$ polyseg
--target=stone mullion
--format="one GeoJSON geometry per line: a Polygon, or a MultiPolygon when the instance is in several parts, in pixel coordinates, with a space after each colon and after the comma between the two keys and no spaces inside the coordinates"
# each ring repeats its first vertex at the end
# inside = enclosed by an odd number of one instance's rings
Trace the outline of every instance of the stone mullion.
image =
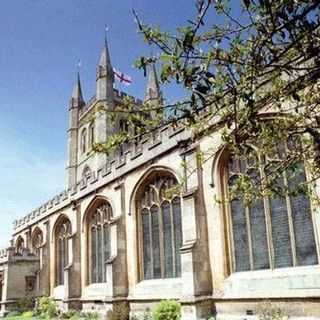
{"type": "Polygon", "coordinates": [[[98,262],[99,264],[98,258],[99,260],[98,256],[99,252],[98,251],[98,246],[99,248],[98,242],[99,234],[98,236],[99,230],[98,226],[96,223],[95,230],[96,228],[95,237],[96,239],[95,244],[95,248],[96,256],[95,261],[96,259],[95,264],[95,278],[94,282],[97,283],[99,280],[99,271],[98,262]]]}
{"type": "MultiPolygon", "coordinates": [[[[265,196],[263,197],[264,211],[265,217],[266,231],[268,248],[269,258],[269,264],[271,269],[274,269],[275,265],[275,258],[273,242],[272,229],[271,210],[269,200],[269,198],[265,196]]],[[[262,181],[266,180],[266,175],[263,166],[260,166],[260,174],[262,178],[262,181]]],[[[260,163],[263,163],[261,157],[259,157],[260,163]]],[[[264,188],[264,185],[262,185],[262,188],[264,188]]]]}
{"type": "MultiPolygon", "coordinates": [[[[175,236],[174,220],[173,217],[173,209],[172,202],[170,202],[170,213],[171,231],[171,237],[172,247],[173,265],[173,276],[176,277],[177,275],[176,255],[175,236]]],[[[180,205],[181,207],[181,204],[180,205]]]]}
{"type": "MultiPolygon", "coordinates": [[[[235,251],[234,247],[233,228],[230,200],[229,197],[230,197],[229,192],[229,187],[228,183],[225,183],[224,188],[225,186],[225,194],[229,195],[225,205],[227,216],[227,241],[229,245],[229,257],[231,261],[231,272],[237,271],[236,270],[235,251]]],[[[224,181],[227,182],[229,177],[228,174],[227,169],[225,172],[225,177],[224,181]]]]}
{"type": "Polygon", "coordinates": [[[161,278],[165,278],[165,266],[164,259],[165,261],[164,244],[164,235],[163,220],[161,207],[160,205],[156,205],[158,208],[158,222],[159,236],[159,240],[160,258],[161,278]]]}
{"type": "Polygon", "coordinates": [[[105,225],[104,221],[104,217],[102,215],[102,221],[103,223],[101,225],[101,248],[102,258],[101,262],[102,274],[102,282],[106,282],[106,268],[105,245],[105,238],[104,240],[105,234],[104,225],[105,225]]]}
{"type": "MultiPolygon", "coordinates": [[[[290,235],[290,240],[292,256],[293,260],[292,259],[293,265],[294,266],[298,265],[297,264],[296,251],[296,247],[295,242],[296,244],[295,237],[294,228],[293,224],[292,213],[291,204],[289,196],[286,194],[285,198],[286,198],[287,211],[289,228],[290,235]]],[[[286,174],[287,173],[283,172],[284,185],[287,189],[288,187],[288,183],[287,179],[286,174]]]]}
{"type": "Polygon", "coordinates": [[[247,233],[248,247],[249,251],[250,269],[253,270],[254,270],[253,259],[252,240],[251,230],[250,219],[250,211],[248,206],[246,206],[245,209],[246,225],[247,229],[247,233]]]}
{"type": "Polygon", "coordinates": [[[155,278],[154,277],[154,266],[153,245],[152,228],[152,221],[151,212],[150,208],[148,209],[149,213],[149,228],[150,246],[150,256],[151,274],[151,279],[155,278]]]}

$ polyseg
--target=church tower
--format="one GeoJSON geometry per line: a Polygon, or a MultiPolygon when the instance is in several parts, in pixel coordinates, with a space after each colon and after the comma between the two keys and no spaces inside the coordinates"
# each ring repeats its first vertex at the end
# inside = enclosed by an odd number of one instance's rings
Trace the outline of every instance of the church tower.
{"type": "Polygon", "coordinates": [[[76,184],[77,180],[77,167],[78,163],[77,159],[78,149],[78,135],[79,115],[79,111],[85,104],[82,93],[80,76],[78,71],[77,78],[76,83],[75,83],[69,105],[69,118],[68,141],[68,153],[67,176],[67,186],[70,187],[76,184]]]}

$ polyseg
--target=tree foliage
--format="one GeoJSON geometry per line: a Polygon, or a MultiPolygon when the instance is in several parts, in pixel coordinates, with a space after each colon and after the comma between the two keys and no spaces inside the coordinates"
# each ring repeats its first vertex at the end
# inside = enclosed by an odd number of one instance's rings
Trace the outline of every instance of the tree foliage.
{"type": "MultiPolygon", "coordinates": [[[[255,182],[244,175],[240,176],[237,188],[248,190],[252,193],[279,192],[275,182],[284,171],[294,174],[301,169],[301,161],[308,166],[309,182],[299,187],[299,192],[309,192],[311,184],[320,176],[320,109],[319,82],[320,70],[319,43],[319,14],[320,2],[307,0],[247,0],[239,1],[217,0],[195,0],[195,17],[173,32],[168,32],[142,22],[138,14],[133,12],[140,32],[147,43],[157,49],[158,55],[138,58],[136,65],[146,73],[149,64],[156,63],[161,66],[161,84],[175,83],[187,90],[185,99],[172,105],[164,103],[143,105],[138,111],[126,105],[120,112],[128,112],[127,122],[132,126],[139,125],[141,134],[150,131],[166,122],[179,123],[189,127],[195,137],[217,130],[221,132],[224,143],[236,157],[256,157],[256,166],[260,168],[263,164],[265,174],[259,183],[263,187],[255,189],[255,182]],[[165,118],[157,117],[151,120],[148,115],[153,109],[170,110],[170,116],[165,118]]],[[[122,136],[122,142],[131,138],[122,136]]]]}

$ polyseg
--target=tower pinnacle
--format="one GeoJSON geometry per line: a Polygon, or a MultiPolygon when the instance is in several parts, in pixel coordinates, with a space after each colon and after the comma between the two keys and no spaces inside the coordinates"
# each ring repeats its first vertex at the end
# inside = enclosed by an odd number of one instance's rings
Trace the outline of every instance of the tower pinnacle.
{"type": "Polygon", "coordinates": [[[155,64],[153,62],[153,64],[149,66],[148,79],[146,93],[145,98],[145,102],[150,102],[156,100],[161,100],[161,95],[159,83],[156,70],[155,64]]]}
{"type": "Polygon", "coordinates": [[[97,71],[97,91],[96,96],[98,100],[110,100],[109,102],[112,103],[113,97],[113,92],[114,74],[111,62],[108,46],[107,37],[105,36],[104,46],[102,50],[97,71]]]}
{"type": "Polygon", "coordinates": [[[85,103],[83,97],[81,85],[80,74],[78,70],[77,75],[77,79],[73,89],[71,100],[71,103],[72,107],[80,107],[85,103]]]}

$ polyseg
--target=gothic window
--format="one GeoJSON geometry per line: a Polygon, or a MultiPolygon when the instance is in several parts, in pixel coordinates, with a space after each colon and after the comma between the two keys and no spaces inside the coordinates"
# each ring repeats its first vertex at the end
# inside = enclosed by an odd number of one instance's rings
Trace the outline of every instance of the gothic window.
{"type": "Polygon", "coordinates": [[[85,129],[83,129],[81,133],[80,142],[80,149],[82,154],[86,153],[87,149],[87,130],[85,129]]]}
{"type": "Polygon", "coordinates": [[[24,247],[25,249],[24,239],[20,236],[19,236],[16,242],[16,244],[15,248],[16,254],[22,255],[23,253],[24,247]]]}
{"type": "Polygon", "coordinates": [[[92,148],[95,141],[95,135],[94,130],[95,132],[94,122],[92,122],[91,124],[90,122],[89,129],[89,147],[92,148]]]}
{"type": "Polygon", "coordinates": [[[35,255],[39,257],[40,255],[40,249],[43,243],[43,235],[41,230],[40,229],[36,229],[32,238],[32,251],[35,255]]]}
{"type": "Polygon", "coordinates": [[[86,165],[84,169],[83,168],[82,177],[83,178],[89,179],[91,176],[92,172],[89,166],[86,165]]]}
{"type": "Polygon", "coordinates": [[[89,237],[89,254],[90,258],[89,263],[90,276],[89,274],[90,283],[101,283],[106,282],[106,262],[110,256],[111,252],[110,245],[110,220],[112,217],[112,209],[109,203],[105,202],[97,207],[89,217],[88,225],[89,237]]]}
{"type": "Polygon", "coordinates": [[[56,284],[59,285],[64,285],[64,271],[69,262],[69,244],[68,242],[71,235],[71,225],[70,221],[66,218],[63,218],[63,219],[59,224],[56,229],[56,233],[55,237],[56,243],[56,284]]]}
{"type": "MultiPolygon", "coordinates": [[[[257,199],[249,206],[244,203],[242,195],[240,193],[228,203],[227,208],[230,231],[229,235],[231,252],[231,268],[233,272],[253,270],[268,269],[317,264],[318,260],[310,202],[309,198],[305,195],[286,195],[284,191],[282,195],[257,199]]],[[[227,176],[226,193],[236,181],[238,174],[247,173],[253,180],[257,188],[261,187],[260,182],[262,177],[265,173],[261,164],[258,172],[251,159],[238,160],[230,155],[225,178],[227,176]]],[[[297,186],[306,180],[305,167],[301,164],[297,174],[293,175],[287,170],[277,181],[277,187],[283,190],[287,186],[295,191],[297,186]]],[[[259,156],[254,161],[261,163],[268,160],[259,156]]]]}
{"type": "Polygon", "coordinates": [[[143,189],[140,194],[137,203],[139,226],[139,234],[141,253],[141,275],[142,279],[172,278],[181,276],[181,261],[180,250],[182,243],[181,208],[181,200],[179,195],[172,191],[177,182],[173,176],[164,173],[155,175],[143,189]]]}

